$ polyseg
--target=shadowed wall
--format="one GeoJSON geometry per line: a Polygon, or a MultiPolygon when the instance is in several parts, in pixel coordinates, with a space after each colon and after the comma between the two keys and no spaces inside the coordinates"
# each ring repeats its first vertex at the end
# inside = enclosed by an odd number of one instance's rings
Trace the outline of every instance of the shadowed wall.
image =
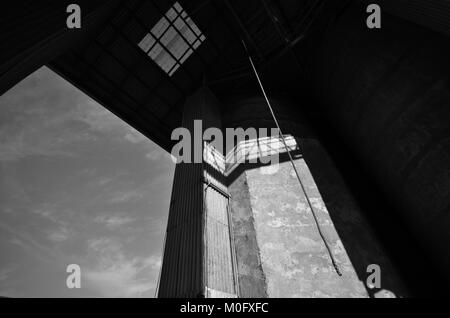
{"type": "MultiPolygon", "coordinates": [[[[361,18],[366,7],[350,6],[329,25],[315,54],[313,72],[315,98],[328,121],[355,156],[367,169],[387,196],[399,205],[402,218],[423,248],[434,259],[433,263],[441,268],[443,274],[449,278],[450,254],[448,247],[450,243],[450,137],[450,43],[447,37],[384,13],[381,30],[369,30],[361,18]]],[[[409,265],[415,267],[414,259],[409,265]]]]}

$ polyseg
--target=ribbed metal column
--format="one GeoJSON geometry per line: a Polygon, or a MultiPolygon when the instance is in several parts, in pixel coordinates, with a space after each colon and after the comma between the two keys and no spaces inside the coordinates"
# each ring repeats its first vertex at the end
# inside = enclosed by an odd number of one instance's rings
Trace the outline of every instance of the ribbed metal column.
{"type": "MultiPolygon", "coordinates": [[[[228,197],[223,180],[221,165],[217,165],[217,161],[224,161],[222,154],[208,146],[206,160],[201,163],[179,163],[176,167],[172,192],[163,262],[158,297],[235,297],[235,286],[228,216],[228,197]]],[[[183,126],[191,132],[193,152],[192,159],[194,158],[194,147],[200,146],[204,154],[203,143],[192,140],[200,137],[194,135],[194,120],[202,120],[203,131],[210,127],[221,128],[221,122],[218,102],[207,88],[203,88],[186,100],[183,116],[183,126]]]]}

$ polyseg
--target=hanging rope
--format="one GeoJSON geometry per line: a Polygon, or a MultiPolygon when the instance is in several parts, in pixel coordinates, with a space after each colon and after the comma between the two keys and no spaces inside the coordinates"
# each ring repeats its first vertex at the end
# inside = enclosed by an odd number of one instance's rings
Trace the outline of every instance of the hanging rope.
{"type": "Polygon", "coordinates": [[[273,119],[277,127],[278,131],[290,160],[291,163],[296,175],[307,202],[313,216],[315,224],[317,228],[319,234],[325,246],[331,260],[333,266],[336,272],[339,276],[343,276],[342,275],[329,245],[322,231],[317,217],[302,181],[295,165],[289,149],[279,124],[266,93],[252,59],[248,51],[244,41],[242,40],[243,45],[248,57],[253,70],[263,94],[273,119]]]}

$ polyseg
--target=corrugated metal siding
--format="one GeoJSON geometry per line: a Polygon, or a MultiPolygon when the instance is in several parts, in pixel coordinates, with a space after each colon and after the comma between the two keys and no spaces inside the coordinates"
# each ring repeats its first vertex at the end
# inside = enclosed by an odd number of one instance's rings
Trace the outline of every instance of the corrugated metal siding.
{"type": "MultiPolygon", "coordinates": [[[[227,188],[220,179],[222,174],[219,167],[224,166],[224,158],[220,153],[207,147],[204,163],[180,163],[176,166],[167,228],[165,248],[160,280],[158,297],[198,297],[202,295],[211,296],[210,289],[217,295],[224,295],[233,296],[235,283],[233,268],[232,247],[230,243],[230,232],[228,220],[228,201],[227,188]],[[221,162],[216,166],[208,163],[209,159],[221,162]],[[214,152],[215,156],[207,155],[214,152]],[[213,177],[210,172],[214,173],[213,177]]],[[[203,89],[186,101],[183,117],[183,127],[187,128],[194,137],[194,119],[203,119],[203,129],[210,127],[220,127],[220,115],[217,111],[219,105],[207,89],[203,89]]]]}
{"type": "Polygon", "coordinates": [[[159,297],[196,297],[203,292],[203,212],[203,203],[201,182],[202,172],[202,168],[201,164],[184,164],[182,163],[177,165],[174,178],[174,183],[172,193],[172,200],[169,215],[167,230],[167,234],[159,291],[159,297]]]}
{"type": "MultiPolygon", "coordinates": [[[[178,163],[175,169],[174,181],[172,191],[172,196],[167,227],[166,240],[159,289],[158,297],[197,297],[204,293],[204,240],[203,185],[203,165],[199,163],[178,163]]],[[[203,94],[199,93],[186,100],[183,118],[183,127],[187,128],[193,137],[194,119],[202,119],[202,110],[203,94]]]]}

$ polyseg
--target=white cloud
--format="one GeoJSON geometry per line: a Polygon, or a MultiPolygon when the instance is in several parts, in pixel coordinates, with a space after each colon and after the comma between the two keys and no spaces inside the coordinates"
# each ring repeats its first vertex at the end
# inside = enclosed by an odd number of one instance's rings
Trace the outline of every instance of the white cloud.
{"type": "Polygon", "coordinates": [[[104,132],[109,132],[115,130],[129,130],[128,125],[123,121],[104,107],[100,105],[96,102],[92,100],[87,98],[84,104],[79,104],[76,114],[75,120],[81,121],[89,126],[90,130],[104,132]],[[88,104],[88,107],[85,105],[88,104]]]}
{"type": "Polygon", "coordinates": [[[150,159],[151,160],[155,161],[159,160],[163,158],[167,158],[167,156],[170,156],[162,149],[153,149],[146,154],[146,158],[150,159]]]}
{"type": "Polygon", "coordinates": [[[0,282],[7,280],[10,276],[10,274],[11,274],[15,271],[15,267],[13,266],[7,266],[1,269],[0,270],[0,282]]]}
{"type": "Polygon", "coordinates": [[[143,261],[143,265],[144,263],[146,268],[148,265],[150,268],[159,270],[161,266],[162,262],[162,260],[160,256],[152,255],[143,261]]]}
{"type": "Polygon", "coordinates": [[[67,240],[70,236],[71,238],[71,234],[70,230],[64,227],[61,227],[55,230],[51,230],[47,231],[47,235],[48,239],[56,243],[62,242],[67,240]]]}
{"type": "Polygon", "coordinates": [[[69,157],[74,155],[66,150],[60,148],[66,144],[74,141],[75,137],[68,138],[64,138],[60,136],[56,136],[49,134],[43,134],[44,138],[36,139],[36,136],[33,132],[24,130],[20,132],[14,133],[14,131],[7,132],[9,127],[0,128],[0,135],[3,136],[0,140],[1,145],[0,150],[0,161],[12,161],[21,159],[30,156],[44,156],[48,157],[53,156],[69,157]]]}
{"type": "Polygon", "coordinates": [[[111,216],[105,215],[101,215],[103,216],[98,216],[95,220],[95,221],[104,225],[110,230],[114,230],[122,226],[133,222],[135,219],[128,216],[115,215],[111,216]]]}
{"type": "Polygon", "coordinates": [[[133,129],[130,129],[130,132],[126,133],[124,137],[127,141],[129,141],[134,144],[142,142],[148,141],[149,139],[137,131],[133,129]]]}
{"type": "Polygon", "coordinates": [[[127,202],[142,198],[143,197],[143,193],[138,189],[132,189],[134,190],[117,191],[111,199],[110,202],[113,203],[120,203],[127,202]]]}
{"type": "Polygon", "coordinates": [[[96,257],[96,266],[82,269],[84,278],[89,288],[91,288],[95,290],[105,297],[153,297],[156,286],[156,279],[161,264],[160,257],[153,255],[146,257],[136,257],[130,258],[126,257],[123,251],[122,245],[112,238],[101,237],[89,240],[88,245],[96,257]]]}
{"type": "Polygon", "coordinates": [[[68,225],[68,223],[58,218],[58,214],[53,209],[49,208],[39,208],[32,210],[32,214],[33,213],[46,220],[52,222],[48,225],[53,227],[53,228],[45,230],[48,239],[55,243],[59,243],[65,241],[73,236],[73,230],[68,225]]]}
{"type": "Polygon", "coordinates": [[[98,185],[103,186],[104,186],[110,183],[115,179],[111,177],[103,177],[98,180],[98,185]]]}
{"type": "Polygon", "coordinates": [[[121,245],[115,241],[110,238],[104,237],[99,237],[101,238],[97,238],[88,240],[88,248],[94,251],[99,252],[103,254],[107,254],[116,252],[120,251],[121,245]]]}
{"type": "Polygon", "coordinates": [[[23,234],[19,234],[20,237],[14,237],[9,240],[9,243],[15,245],[19,247],[26,253],[43,262],[47,263],[51,263],[58,258],[57,252],[52,249],[48,248],[48,247],[37,243],[28,238],[23,234]]]}
{"type": "Polygon", "coordinates": [[[37,215],[47,220],[49,220],[55,223],[59,223],[60,222],[55,215],[55,213],[49,209],[45,209],[39,208],[38,209],[34,209],[32,212],[37,215]]]}
{"type": "Polygon", "coordinates": [[[98,270],[90,270],[84,271],[83,277],[86,279],[90,287],[99,292],[104,297],[153,297],[156,284],[153,279],[137,279],[136,276],[141,269],[137,268],[133,262],[124,262],[116,266],[98,270]]]}

